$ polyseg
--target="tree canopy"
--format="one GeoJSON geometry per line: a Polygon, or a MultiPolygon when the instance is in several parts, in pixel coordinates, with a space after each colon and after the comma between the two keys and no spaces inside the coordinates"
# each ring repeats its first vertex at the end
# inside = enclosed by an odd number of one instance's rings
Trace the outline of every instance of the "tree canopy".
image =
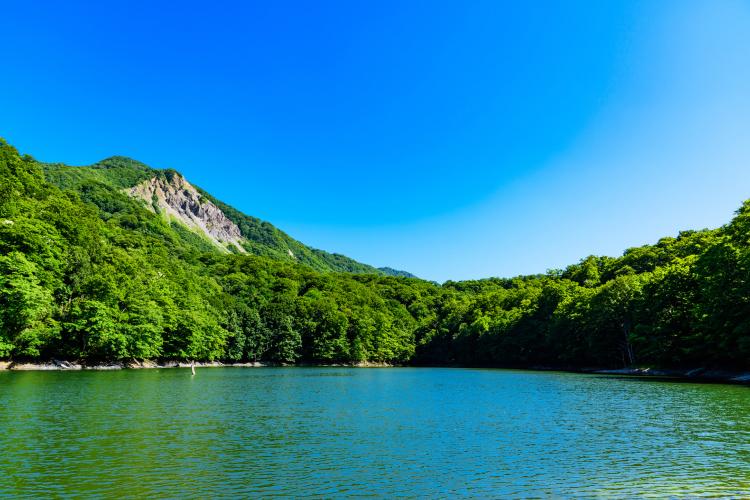
{"type": "Polygon", "coordinates": [[[539,275],[434,284],[391,269],[386,273],[341,256],[310,249],[264,222],[245,215],[210,197],[248,236],[250,255],[224,254],[185,227],[162,218],[122,191],[154,174],[152,168],[118,156],[82,169],[42,164],[0,140],[0,359],[75,359],[87,362],[139,359],[184,359],[326,363],[372,362],[506,366],[608,367],[653,364],[666,367],[713,366],[750,369],[750,202],[745,202],[729,225],[713,230],[687,231],[650,245],[629,249],[619,258],[590,256],[566,268],[539,275]],[[272,245],[278,239],[294,247],[302,258],[290,259],[272,245]]]}

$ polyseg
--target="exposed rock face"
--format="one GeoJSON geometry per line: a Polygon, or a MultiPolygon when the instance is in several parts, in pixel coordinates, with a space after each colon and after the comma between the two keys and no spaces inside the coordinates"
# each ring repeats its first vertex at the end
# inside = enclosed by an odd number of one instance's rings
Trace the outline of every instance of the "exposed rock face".
{"type": "Polygon", "coordinates": [[[130,196],[142,199],[150,210],[164,214],[168,217],[182,223],[190,229],[202,233],[210,240],[220,248],[228,252],[227,245],[233,245],[240,253],[246,253],[241,244],[243,240],[239,227],[226,217],[224,213],[215,205],[211,201],[204,199],[196,189],[180,175],[176,173],[170,176],[153,178],[143,182],[126,191],[130,196]]]}

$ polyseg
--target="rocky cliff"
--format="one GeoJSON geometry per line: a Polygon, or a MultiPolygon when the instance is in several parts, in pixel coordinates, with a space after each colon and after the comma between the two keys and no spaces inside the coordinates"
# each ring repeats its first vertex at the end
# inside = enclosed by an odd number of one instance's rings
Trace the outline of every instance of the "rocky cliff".
{"type": "Polygon", "coordinates": [[[126,190],[129,195],[143,200],[148,208],[186,226],[192,230],[203,235],[220,248],[226,251],[233,249],[241,253],[247,253],[242,245],[244,239],[238,226],[230,220],[226,216],[216,205],[202,196],[186,179],[176,172],[169,172],[154,177],[126,190]]]}

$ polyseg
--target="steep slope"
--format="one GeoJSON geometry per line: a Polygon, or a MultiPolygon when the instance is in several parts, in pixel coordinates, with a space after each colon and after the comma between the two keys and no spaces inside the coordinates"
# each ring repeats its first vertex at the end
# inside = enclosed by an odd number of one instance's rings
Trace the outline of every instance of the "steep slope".
{"type": "Polygon", "coordinates": [[[240,253],[247,253],[243,246],[245,241],[238,226],[226,217],[222,211],[211,202],[204,199],[192,185],[179,174],[170,172],[165,175],[158,175],[125,190],[128,195],[143,201],[148,209],[167,218],[168,221],[181,223],[197,233],[205,236],[222,251],[236,251],[240,253]]]}
{"type": "Polygon", "coordinates": [[[62,189],[72,189],[80,192],[98,184],[120,190],[132,197],[142,201],[149,210],[160,214],[172,223],[182,226],[223,252],[245,253],[304,264],[317,271],[388,275],[410,275],[388,268],[378,269],[345,256],[309,247],[291,237],[271,224],[246,214],[219,200],[200,188],[191,184],[180,174],[173,170],[157,170],[130,158],[115,156],[86,167],[73,167],[62,164],[42,164],[46,179],[62,189]]]}
{"type": "Polygon", "coordinates": [[[243,236],[246,240],[244,247],[251,254],[302,263],[318,271],[349,272],[363,274],[384,274],[372,266],[361,263],[343,255],[312,248],[296,240],[266,221],[247,215],[219,200],[200,188],[196,187],[200,194],[208,201],[219,207],[224,214],[239,227],[243,236]]]}

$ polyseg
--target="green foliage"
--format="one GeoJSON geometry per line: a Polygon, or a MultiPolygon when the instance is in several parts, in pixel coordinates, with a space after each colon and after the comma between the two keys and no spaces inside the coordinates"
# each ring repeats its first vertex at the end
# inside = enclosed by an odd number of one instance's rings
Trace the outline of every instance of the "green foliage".
{"type": "Polygon", "coordinates": [[[115,157],[83,169],[40,163],[0,141],[0,359],[33,359],[57,357],[82,360],[179,359],[329,363],[372,362],[508,366],[605,367],[637,364],[681,367],[712,366],[750,369],[750,203],[744,204],[730,224],[715,230],[689,231],[653,244],[626,250],[620,258],[589,256],[573,266],[540,275],[434,284],[388,268],[378,270],[344,257],[308,248],[267,223],[244,215],[204,193],[241,228],[249,255],[222,254],[208,241],[179,224],[169,222],[126,195],[122,190],[151,177],[178,175],[173,171],[156,171],[127,158],[115,157]]]}
{"type": "Polygon", "coordinates": [[[416,278],[416,276],[408,272],[391,268],[392,267],[381,267],[377,269],[383,274],[387,276],[392,276],[412,278],[416,278]]]}
{"type": "Polygon", "coordinates": [[[157,171],[135,160],[119,156],[114,156],[84,168],[72,168],[63,164],[42,164],[47,181],[63,189],[74,189],[83,184],[95,182],[111,186],[120,189],[131,187],[156,175],[157,171]]]}
{"type": "Polygon", "coordinates": [[[57,323],[52,319],[53,303],[51,292],[40,284],[37,266],[31,262],[21,253],[15,251],[0,257],[0,356],[35,357],[41,355],[41,350],[58,332],[57,323]]]}
{"type": "Polygon", "coordinates": [[[378,270],[371,266],[360,263],[348,257],[338,254],[333,254],[306,246],[267,222],[245,214],[215,198],[202,189],[197,188],[204,198],[214,203],[233,222],[240,228],[242,236],[248,240],[244,247],[251,254],[304,264],[319,272],[344,272],[381,274],[378,270]]]}

